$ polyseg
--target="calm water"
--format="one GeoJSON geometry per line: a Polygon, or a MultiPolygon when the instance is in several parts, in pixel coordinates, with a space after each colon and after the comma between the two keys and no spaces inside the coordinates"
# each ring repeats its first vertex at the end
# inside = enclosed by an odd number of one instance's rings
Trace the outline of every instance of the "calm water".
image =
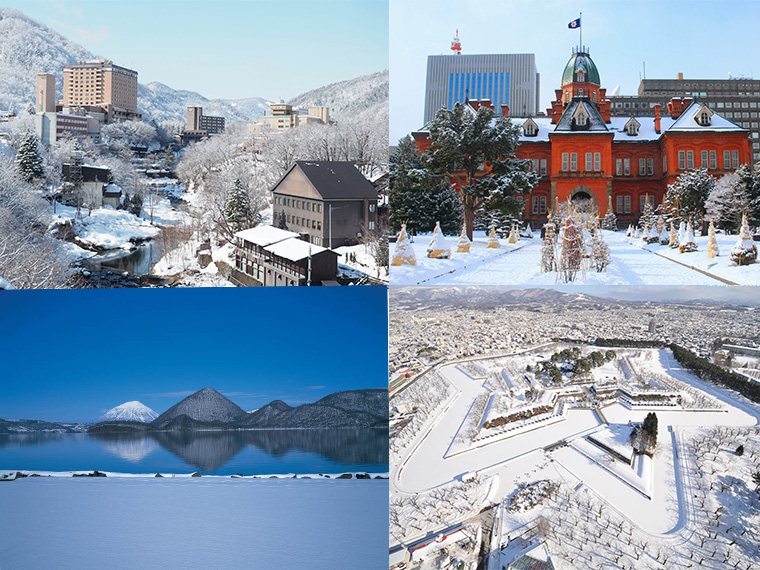
{"type": "Polygon", "coordinates": [[[40,434],[0,435],[0,469],[38,470],[43,471],[96,470],[131,473],[187,473],[196,472],[223,475],[241,473],[245,475],[293,473],[335,473],[349,471],[387,472],[388,468],[388,430],[337,429],[333,430],[266,430],[223,432],[159,432],[146,434],[40,434]]]}
{"type": "Polygon", "coordinates": [[[154,265],[160,257],[157,248],[155,248],[153,242],[149,242],[141,245],[129,252],[122,250],[107,251],[101,254],[91,257],[86,260],[86,265],[92,269],[96,270],[105,269],[120,273],[125,271],[132,275],[141,275],[150,274],[154,265]]]}

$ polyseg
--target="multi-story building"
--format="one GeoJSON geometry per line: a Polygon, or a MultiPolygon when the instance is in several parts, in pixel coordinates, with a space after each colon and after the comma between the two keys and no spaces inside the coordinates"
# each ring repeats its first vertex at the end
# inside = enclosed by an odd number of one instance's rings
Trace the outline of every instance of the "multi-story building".
{"type": "Polygon", "coordinates": [[[112,61],[97,59],[88,62],[64,66],[63,75],[63,97],[60,106],[79,107],[104,113],[106,123],[115,120],[141,120],[142,114],[137,111],[137,102],[138,76],[137,72],[114,64],[112,61]]]}
{"type": "Polygon", "coordinates": [[[334,281],[337,275],[337,254],[330,250],[303,240],[300,234],[271,226],[260,226],[244,230],[235,234],[236,269],[253,280],[253,284],[263,286],[293,286],[316,285],[334,281]]]}
{"type": "MultiPolygon", "coordinates": [[[[561,86],[546,116],[513,119],[521,132],[517,157],[531,160],[533,169],[540,177],[527,202],[523,217],[537,227],[546,222],[548,210],[567,200],[575,201],[605,216],[610,204],[622,225],[634,222],[642,215],[646,201],[655,206],[661,203],[669,185],[687,170],[703,167],[716,177],[734,170],[741,164],[751,162],[749,131],[722,116],[705,104],[690,98],[672,98],[664,115],[658,103],[653,108],[653,117],[612,116],[611,103],[601,85],[600,75],[586,48],[574,52],[562,74],[561,86]]],[[[430,145],[427,130],[412,133],[419,149],[424,150],[430,145]]],[[[471,112],[483,105],[494,108],[492,101],[471,101],[467,108],[471,112]]]]}
{"type": "Polygon", "coordinates": [[[283,177],[273,186],[273,225],[308,236],[309,241],[314,244],[331,248],[339,246],[355,244],[365,233],[377,230],[378,193],[371,183],[361,174],[351,162],[313,161],[296,161],[283,177]]]}
{"type": "Polygon", "coordinates": [[[441,108],[450,109],[457,103],[470,99],[476,100],[489,99],[498,110],[507,105],[515,116],[526,117],[535,115],[539,107],[539,94],[540,76],[536,68],[535,54],[482,54],[480,55],[441,55],[428,57],[425,97],[424,124],[428,124],[441,108]]]}
{"type": "Polygon", "coordinates": [[[330,124],[329,107],[318,107],[298,108],[280,101],[281,102],[270,104],[270,113],[261,117],[258,124],[267,125],[272,129],[280,131],[295,128],[302,125],[311,124],[330,124]]]}
{"type": "Polygon", "coordinates": [[[181,136],[182,144],[186,144],[192,141],[196,141],[206,137],[210,134],[218,134],[223,132],[225,127],[225,117],[217,116],[204,115],[202,107],[195,106],[191,106],[187,108],[187,126],[181,136]]]}
{"type": "Polygon", "coordinates": [[[760,161],[760,80],[748,78],[702,79],[685,79],[680,72],[676,79],[643,79],[640,83],[637,96],[610,96],[612,114],[626,116],[653,116],[654,105],[659,104],[663,108],[672,97],[690,97],[704,104],[750,132],[753,163],[760,161]]]}
{"type": "Polygon", "coordinates": [[[35,126],[37,135],[44,144],[48,145],[65,136],[91,136],[97,143],[100,135],[100,127],[104,118],[102,113],[89,114],[81,107],[60,107],[57,111],[54,100],[56,77],[51,74],[37,74],[36,81],[35,126]]]}

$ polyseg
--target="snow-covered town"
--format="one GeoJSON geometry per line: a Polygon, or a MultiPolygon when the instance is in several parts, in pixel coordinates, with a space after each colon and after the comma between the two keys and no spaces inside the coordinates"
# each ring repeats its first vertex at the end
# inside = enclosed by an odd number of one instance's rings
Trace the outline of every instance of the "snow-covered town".
{"type": "Polygon", "coordinates": [[[499,298],[491,289],[464,288],[442,308],[436,289],[401,289],[391,316],[391,492],[389,542],[391,567],[450,568],[523,568],[531,559],[544,562],[536,568],[691,568],[751,567],[757,557],[757,480],[758,389],[744,390],[754,382],[745,370],[760,368],[756,312],[745,307],[705,303],[692,307],[654,302],[622,307],[608,301],[569,294],[560,302],[525,298],[513,307],[504,303],[495,311],[482,309],[499,298]],[[450,350],[469,335],[512,341],[465,356],[450,350]],[[590,344],[583,327],[605,319],[608,328],[597,327],[598,335],[590,344]],[[426,366],[400,359],[394,372],[394,356],[415,351],[426,366]],[[703,379],[711,365],[721,371],[712,380],[703,379]],[[551,324],[533,335],[531,330],[540,320],[551,324]],[[633,318],[623,322],[614,312],[625,311],[633,318]],[[701,348],[709,360],[694,356],[701,348]]]}

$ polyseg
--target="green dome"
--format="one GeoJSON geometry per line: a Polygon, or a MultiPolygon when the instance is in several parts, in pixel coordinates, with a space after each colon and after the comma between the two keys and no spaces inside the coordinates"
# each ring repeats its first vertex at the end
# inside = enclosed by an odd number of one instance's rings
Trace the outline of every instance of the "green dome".
{"type": "Polygon", "coordinates": [[[597,85],[601,85],[599,74],[596,66],[593,61],[587,53],[579,52],[573,54],[567,64],[563,73],[561,85],[562,87],[576,81],[576,73],[582,70],[585,74],[585,82],[591,83],[597,85]]]}

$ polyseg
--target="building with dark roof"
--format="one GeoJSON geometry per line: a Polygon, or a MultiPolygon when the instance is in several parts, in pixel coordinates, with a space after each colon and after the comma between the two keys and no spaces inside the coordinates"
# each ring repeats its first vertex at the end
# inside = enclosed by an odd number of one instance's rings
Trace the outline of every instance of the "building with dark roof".
{"type": "MultiPolygon", "coordinates": [[[[669,185],[687,170],[703,167],[716,177],[735,170],[740,164],[751,163],[749,131],[720,115],[703,103],[691,98],[672,98],[665,109],[656,104],[653,118],[611,115],[611,104],[601,83],[599,73],[587,49],[575,49],[563,72],[560,86],[546,116],[512,119],[521,131],[517,157],[531,160],[533,170],[541,176],[528,199],[523,215],[535,228],[546,222],[549,210],[555,210],[559,202],[571,200],[580,207],[597,211],[601,218],[611,206],[622,227],[639,220],[647,201],[654,207],[661,203],[669,185]]],[[[425,151],[430,145],[427,130],[412,133],[419,149],[425,151]]],[[[471,101],[466,111],[473,112],[482,105],[494,108],[492,101],[471,101]]]]}
{"type": "Polygon", "coordinates": [[[357,243],[366,233],[377,230],[378,192],[351,162],[320,161],[296,161],[272,189],[273,199],[273,226],[302,234],[313,244],[330,248],[357,243]]]}

